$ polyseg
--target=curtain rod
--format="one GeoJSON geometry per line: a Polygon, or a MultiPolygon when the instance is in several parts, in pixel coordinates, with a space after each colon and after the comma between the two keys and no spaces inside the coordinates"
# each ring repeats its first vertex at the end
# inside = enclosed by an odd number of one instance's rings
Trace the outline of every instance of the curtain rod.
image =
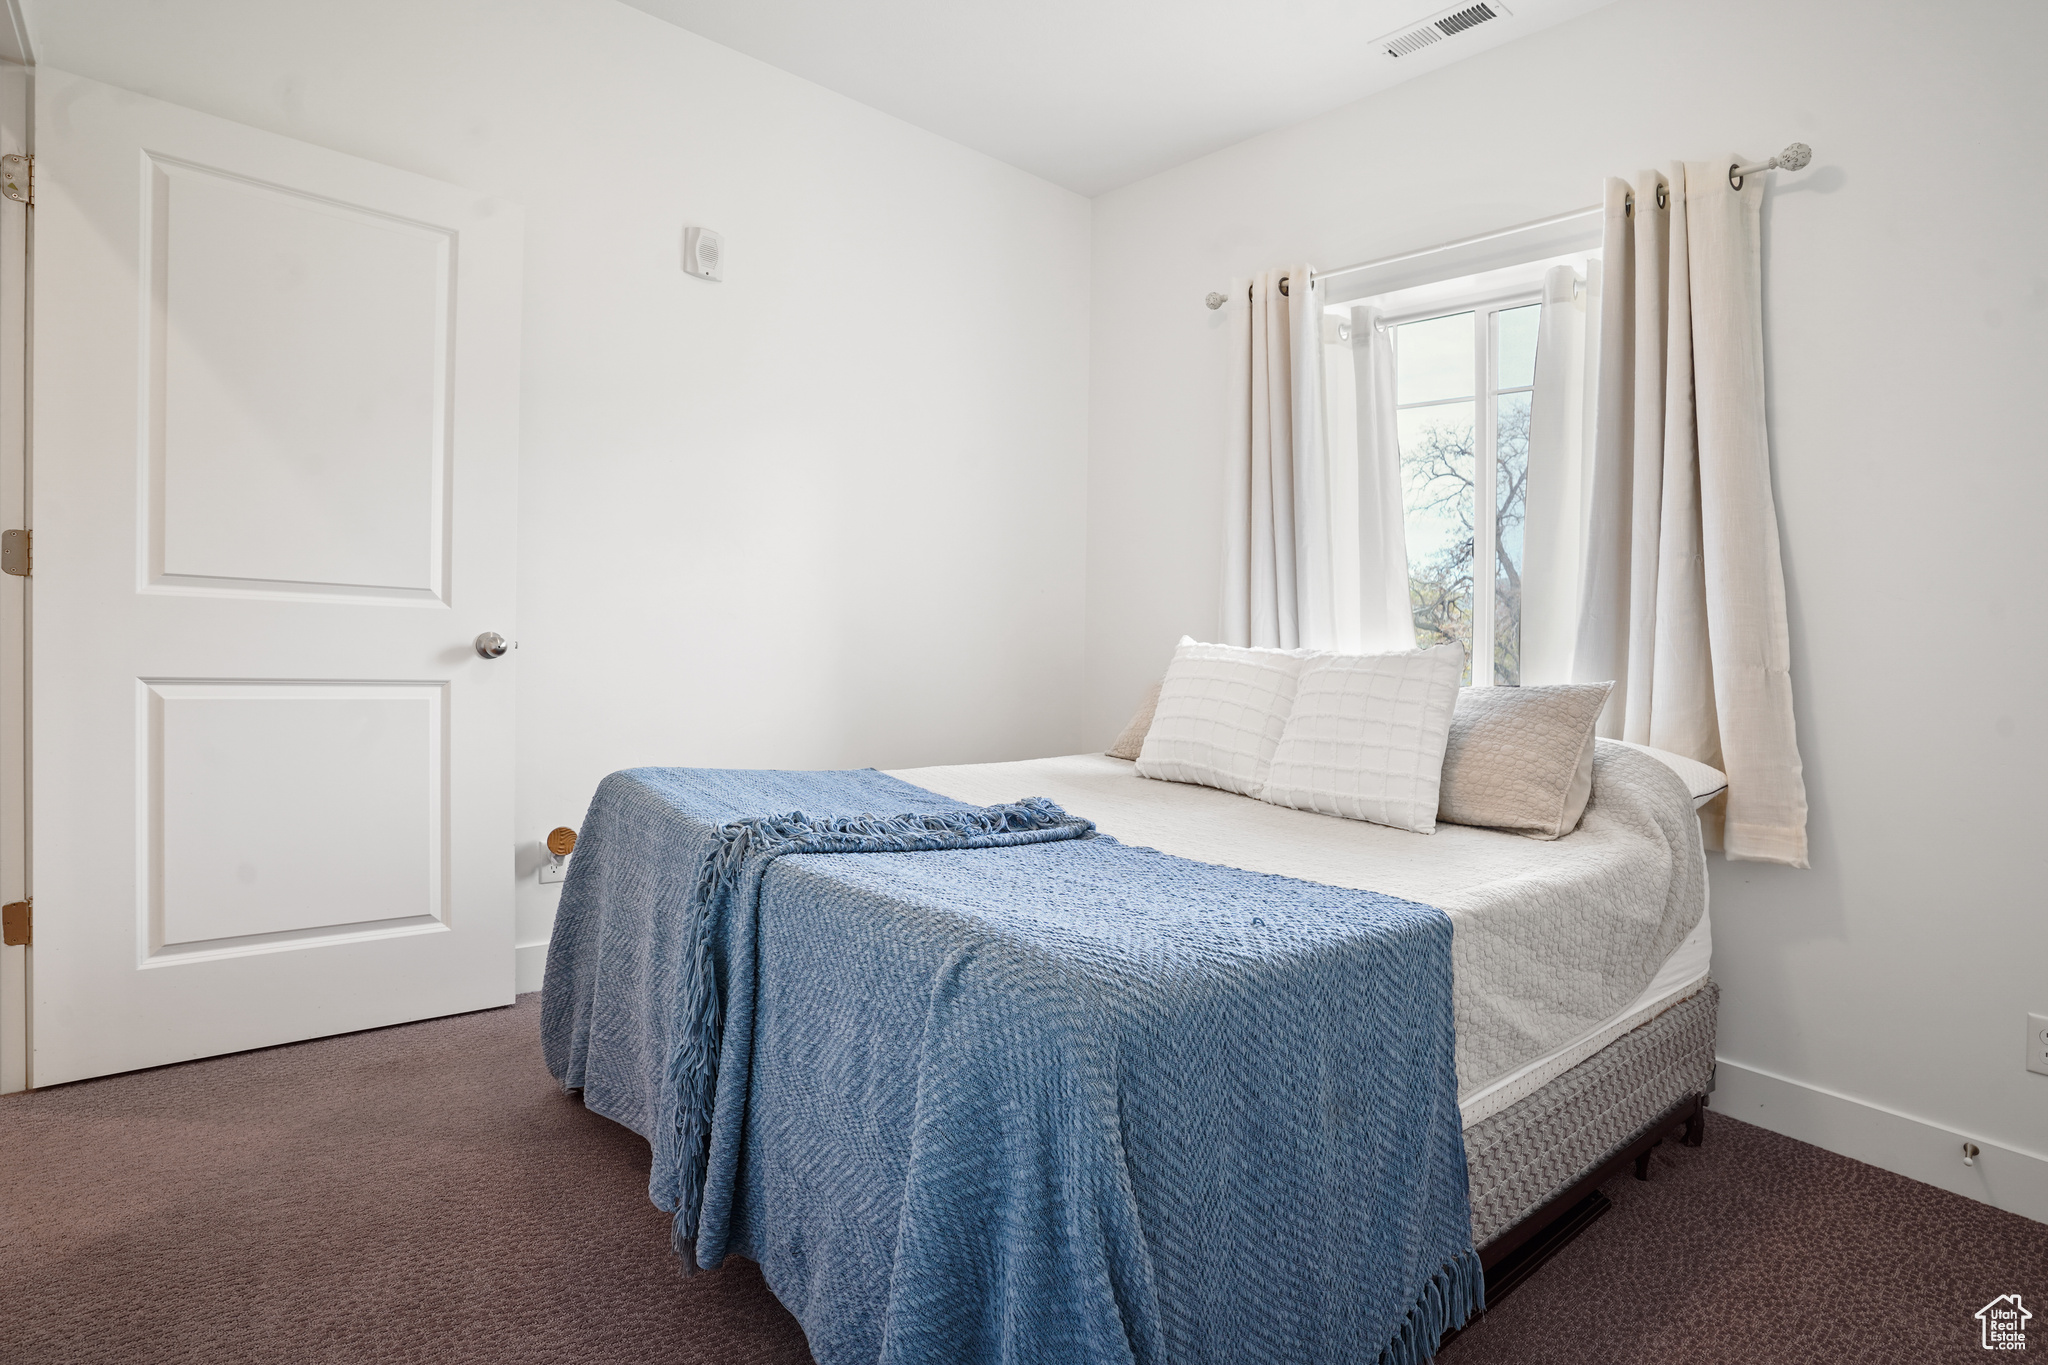
{"type": "MultiPolygon", "coordinates": [[[[1387,266],[1441,252],[1455,250],[1523,232],[1552,226],[1604,211],[1604,205],[1596,204],[1581,209],[1419,250],[1407,252],[1322,272],[1312,272],[1312,278],[1326,280],[1334,277],[1387,266]]],[[[1798,170],[1807,165],[1812,157],[1811,147],[1795,141],[1778,155],[1756,165],[1746,166],[1731,162],[1728,172],[1730,187],[1739,191],[1746,177],[1773,169],[1798,170]]],[[[1228,301],[1228,295],[1211,291],[1204,300],[1208,309],[1217,310],[1228,301]]],[[[1280,282],[1281,294],[1288,295],[1288,276],[1283,275],[1280,282]]],[[[1632,210],[1632,194],[1625,205],[1625,210],[1632,210]]]]}

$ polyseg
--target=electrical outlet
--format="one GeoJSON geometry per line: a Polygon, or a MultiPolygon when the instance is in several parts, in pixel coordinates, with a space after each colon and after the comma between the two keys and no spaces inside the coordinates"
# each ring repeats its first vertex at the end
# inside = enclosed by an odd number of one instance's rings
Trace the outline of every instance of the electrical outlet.
{"type": "Polygon", "coordinates": [[[541,863],[539,870],[539,883],[544,884],[559,883],[565,880],[570,859],[568,856],[557,858],[550,856],[541,863]]]}
{"type": "Polygon", "coordinates": [[[2029,1013],[2027,1037],[2027,1070],[2048,1076],[2048,1015],[2029,1013]]]}

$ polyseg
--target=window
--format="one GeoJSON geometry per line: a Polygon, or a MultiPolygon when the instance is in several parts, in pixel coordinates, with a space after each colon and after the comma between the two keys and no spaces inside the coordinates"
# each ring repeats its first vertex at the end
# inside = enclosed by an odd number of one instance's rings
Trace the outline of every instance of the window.
{"type": "Polygon", "coordinates": [[[1541,302],[1531,292],[1482,300],[1455,312],[1440,304],[1425,316],[1385,319],[1393,348],[1411,599],[1418,644],[1424,648],[1456,639],[1468,649],[1468,684],[1520,684],[1521,571],[1530,413],[1541,302]]]}
{"type": "Polygon", "coordinates": [[[1571,214],[1336,271],[1324,277],[1324,391],[1333,508],[1358,507],[1358,518],[1332,520],[1339,648],[1347,620],[1361,644],[1378,637],[1400,597],[1385,592],[1395,567],[1381,555],[1397,514],[1406,546],[1409,606],[1415,642],[1424,648],[1456,640],[1468,651],[1467,684],[1481,686],[1554,681],[1570,668],[1570,607],[1576,601],[1585,408],[1592,377],[1584,370],[1597,333],[1602,214],[1571,214]],[[1528,524],[1532,414],[1539,424],[1533,524],[1528,524]],[[1564,349],[1543,366],[1538,396],[1538,336],[1546,330],[1564,349]],[[1399,509],[1384,505],[1390,484],[1402,494],[1399,509]],[[1545,308],[1561,310],[1544,328],[1545,308]]]}

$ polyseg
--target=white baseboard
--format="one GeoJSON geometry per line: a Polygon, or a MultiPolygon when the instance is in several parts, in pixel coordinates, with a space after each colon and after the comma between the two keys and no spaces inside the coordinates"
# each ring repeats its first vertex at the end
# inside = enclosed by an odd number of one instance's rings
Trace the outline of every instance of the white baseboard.
{"type": "Polygon", "coordinates": [[[14,1093],[26,1088],[28,1054],[27,947],[0,947],[0,1094],[14,1093]]]}
{"type": "Polygon", "coordinates": [[[539,991],[542,987],[548,942],[544,940],[536,943],[516,945],[515,950],[515,993],[522,994],[539,991]]]}
{"type": "Polygon", "coordinates": [[[2048,1157],[1957,1131],[1854,1098],[1717,1057],[1717,1085],[1711,1099],[1712,1110],[1916,1180],[2048,1224],[2048,1157]],[[1963,1165],[1962,1142],[1975,1142],[1981,1151],[1972,1166],[1963,1165]]]}

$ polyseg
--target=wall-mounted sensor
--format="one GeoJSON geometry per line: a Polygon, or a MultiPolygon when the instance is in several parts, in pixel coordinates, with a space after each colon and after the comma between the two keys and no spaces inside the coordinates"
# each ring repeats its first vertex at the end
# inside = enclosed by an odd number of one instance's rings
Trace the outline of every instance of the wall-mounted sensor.
{"type": "Polygon", "coordinates": [[[722,278],[723,242],[720,234],[707,228],[689,226],[685,233],[685,268],[687,272],[708,280],[717,281],[722,278]]]}

